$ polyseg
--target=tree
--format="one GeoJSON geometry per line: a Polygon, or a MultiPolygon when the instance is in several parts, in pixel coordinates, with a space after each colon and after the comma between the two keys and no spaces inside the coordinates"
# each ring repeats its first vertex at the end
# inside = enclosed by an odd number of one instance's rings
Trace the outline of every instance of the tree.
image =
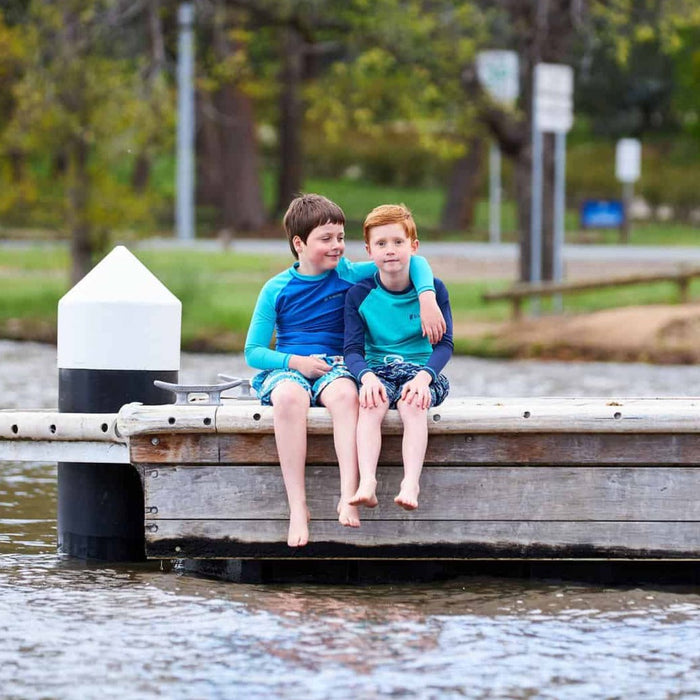
{"type": "MultiPolygon", "coordinates": [[[[503,152],[514,160],[520,246],[520,279],[527,280],[530,276],[530,204],[532,77],[534,65],[542,61],[568,64],[577,67],[583,86],[581,102],[576,98],[577,107],[587,108],[594,123],[601,124],[611,113],[611,106],[618,118],[614,133],[635,129],[637,133],[670,120],[668,107],[671,87],[665,76],[669,73],[667,56],[681,42],[679,29],[687,25],[690,17],[697,23],[698,9],[693,0],[675,0],[671,2],[620,0],[614,3],[603,0],[545,0],[535,3],[527,3],[516,0],[499,0],[489,4],[495,25],[501,26],[501,38],[505,45],[516,49],[520,58],[521,97],[519,111],[507,112],[489,101],[478,86],[474,70],[465,72],[465,88],[477,99],[480,118],[498,142],[503,152]],[[594,101],[588,88],[594,88],[601,75],[607,87],[600,100],[594,101]],[[618,120],[623,114],[628,123],[618,120]],[[594,66],[592,61],[597,57],[599,62],[594,66]],[[628,122],[631,113],[635,121],[628,122]],[[619,89],[624,83],[628,90],[619,89]]],[[[552,275],[552,216],[543,220],[543,278],[550,279],[552,275]]],[[[545,140],[545,171],[544,212],[551,212],[552,145],[550,137],[545,140]]]]}
{"type": "MultiPolygon", "coordinates": [[[[22,79],[15,85],[12,117],[2,136],[5,149],[15,148],[35,158],[59,164],[54,169],[55,189],[63,194],[62,217],[70,234],[72,262],[71,277],[75,283],[91,268],[95,254],[104,250],[111,230],[116,226],[126,228],[150,221],[150,202],[147,194],[134,192],[129,181],[117,177],[124,161],[133,162],[133,152],[140,150],[146,135],[156,130],[150,104],[139,99],[140,76],[138,59],[131,50],[135,35],[131,27],[133,6],[125,0],[61,0],[52,4],[36,0],[29,5],[27,22],[20,27],[25,48],[22,79]]],[[[28,179],[40,177],[36,172],[27,170],[22,176],[28,179]]]]}
{"type": "Polygon", "coordinates": [[[259,156],[257,141],[254,96],[260,91],[260,82],[250,58],[251,44],[254,38],[248,11],[229,8],[222,2],[213,2],[208,12],[203,10],[198,17],[200,53],[197,94],[198,139],[197,143],[198,203],[212,205],[218,213],[217,225],[232,232],[257,231],[267,220],[262,198],[259,156]]]}
{"type": "MultiPolygon", "coordinates": [[[[329,140],[339,142],[354,133],[383,142],[399,142],[406,136],[442,160],[453,164],[447,188],[446,203],[442,218],[443,228],[462,229],[471,224],[480,175],[484,133],[477,123],[471,97],[463,88],[461,76],[463,69],[472,63],[478,43],[485,40],[483,19],[479,10],[473,3],[438,2],[382,0],[373,4],[371,17],[356,2],[352,36],[345,41],[343,54],[309,90],[309,119],[321,129],[329,140]]],[[[402,154],[398,149],[395,156],[398,166],[402,154]]]]}

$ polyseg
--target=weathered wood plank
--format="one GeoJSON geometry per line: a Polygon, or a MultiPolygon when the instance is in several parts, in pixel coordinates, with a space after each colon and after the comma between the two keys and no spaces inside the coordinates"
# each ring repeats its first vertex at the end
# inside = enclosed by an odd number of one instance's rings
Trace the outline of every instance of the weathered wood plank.
{"type": "Polygon", "coordinates": [[[167,433],[155,435],[140,435],[129,438],[130,461],[135,464],[151,463],[210,464],[217,464],[219,460],[219,436],[215,434],[177,433],[167,433]]]}
{"type": "Polygon", "coordinates": [[[235,520],[223,521],[201,520],[147,522],[146,528],[147,556],[154,558],[294,558],[465,559],[700,559],[700,526],[696,523],[621,522],[602,523],[443,521],[365,521],[360,529],[343,528],[335,521],[312,521],[310,529],[312,541],[306,547],[295,549],[286,546],[287,523],[283,521],[235,520]]]}
{"type": "MultiPolygon", "coordinates": [[[[549,432],[580,433],[700,433],[700,399],[588,399],[566,398],[522,398],[518,399],[448,399],[444,404],[429,411],[428,420],[430,434],[453,433],[545,433],[549,432]]],[[[215,407],[181,406],[143,406],[131,403],[120,410],[117,425],[119,434],[130,437],[141,434],[185,432],[252,433],[273,433],[272,409],[249,401],[215,407]]],[[[332,433],[330,414],[324,408],[313,408],[308,411],[307,430],[310,435],[332,433]]],[[[384,434],[402,434],[401,420],[396,411],[389,411],[382,426],[384,434]]]]}
{"type": "MultiPolygon", "coordinates": [[[[528,465],[682,465],[700,464],[700,434],[586,434],[582,433],[524,434],[434,434],[430,436],[426,456],[426,465],[485,465],[489,464],[528,465]]],[[[132,437],[130,441],[132,463],[179,464],[279,464],[273,434],[236,434],[204,435],[183,433],[152,436],[144,435],[132,437]]],[[[337,464],[331,435],[315,435],[308,440],[307,465],[337,464]]],[[[388,434],[383,441],[380,464],[401,465],[401,436],[388,434]]]]}
{"type": "Polygon", "coordinates": [[[0,439],[7,440],[83,441],[121,443],[126,443],[125,439],[116,434],[117,413],[62,413],[42,409],[28,410],[0,409],[0,439]]]}
{"type": "Polygon", "coordinates": [[[117,464],[124,464],[128,469],[129,457],[128,447],[124,444],[113,443],[102,441],[53,441],[31,440],[0,440],[0,461],[70,462],[92,464],[100,463],[117,464]]]}
{"type": "Polygon", "coordinates": [[[217,406],[196,404],[180,405],[171,404],[154,406],[146,406],[139,403],[130,403],[122,407],[119,412],[117,422],[118,431],[121,435],[129,437],[133,435],[163,432],[193,432],[212,433],[216,432],[216,416],[217,406]]]}
{"type": "MultiPolygon", "coordinates": [[[[700,500],[697,496],[700,469],[679,467],[675,468],[641,469],[614,467],[434,467],[425,470],[421,480],[420,509],[408,514],[393,503],[402,475],[401,467],[381,467],[378,474],[380,507],[361,511],[364,520],[436,521],[440,520],[577,521],[700,521],[700,500]]],[[[282,478],[277,468],[266,466],[202,466],[198,467],[148,467],[143,470],[145,501],[149,520],[174,519],[287,519],[287,507],[282,478]]],[[[328,467],[307,468],[307,498],[313,518],[334,519],[339,483],[337,469],[328,467]]]]}

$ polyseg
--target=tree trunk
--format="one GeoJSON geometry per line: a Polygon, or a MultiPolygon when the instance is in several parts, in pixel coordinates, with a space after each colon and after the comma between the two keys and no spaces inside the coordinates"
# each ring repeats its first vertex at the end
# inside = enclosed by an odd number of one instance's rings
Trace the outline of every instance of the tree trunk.
{"type": "Polygon", "coordinates": [[[219,212],[216,224],[221,225],[223,218],[220,211],[223,187],[222,147],[220,130],[218,124],[218,111],[214,103],[214,96],[208,93],[197,94],[196,107],[197,137],[196,149],[197,153],[197,174],[196,183],[198,204],[216,208],[219,212]]]}
{"type": "MultiPolygon", "coordinates": [[[[149,33],[151,50],[150,55],[150,61],[145,82],[145,93],[143,99],[152,104],[154,110],[160,116],[161,110],[159,105],[154,103],[153,94],[153,85],[161,77],[165,64],[165,46],[161,16],[160,0],[149,0],[148,7],[149,33]]],[[[140,193],[144,192],[150,179],[152,161],[152,157],[147,146],[143,146],[135,161],[131,182],[134,192],[140,193]]]]}
{"type": "Polygon", "coordinates": [[[75,137],[67,147],[68,168],[67,181],[67,219],[70,231],[71,273],[71,282],[74,286],[89,272],[92,266],[93,250],[90,227],[87,218],[87,209],[89,198],[90,178],[87,170],[88,150],[88,145],[83,137],[75,137]]]}
{"type": "Polygon", "coordinates": [[[281,88],[279,103],[279,135],[280,141],[278,187],[276,207],[276,214],[282,214],[295,196],[300,193],[302,186],[302,144],[301,135],[303,123],[303,106],[300,92],[303,75],[303,62],[304,42],[298,31],[292,27],[287,27],[283,30],[282,45],[282,67],[280,77],[281,88]]]}
{"type": "MultiPolygon", "coordinates": [[[[252,102],[233,82],[222,83],[211,95],[198,95],[197,110],[199,120],[197,151],[198,177],[197,193],[198,203],[214,206],[218,212],[217,223],[220,228],[228,229],[231,233],[257,230],[265,224],[267,219],[263,204],[259,170],[259,159],[252,102]]],[[[233,49],[226,33],[227,28],[222,21],[223,13],[216,16],[213,32],[213,46],[217,55],[224,60],[233,49]]]]}
{"type": "Polygon", "coordinates": [[[474,137],[470,142],[467,154],[455,161],[450,177],[446,200],[441,219],[441,229],[455,231],[468,229],[474,225],[475,211],[479,184],[483,161],[484,141],[482,137],[474,137]]]}
{"type": "MultiPolygon", "coordinates": [[[[520,250],[519,281],[529,281],[531,276],[531,216],[532,194],[531,184],[532,166],[532,149],[530,143],[520,151],[515,161],[516,200],[520,250]]],[[[542,264],[541,273],[541,280],[552,280],[554,271],[554,134],[543,134],[542,170],[541,257],[542,264]]]]}
{"type": "MultiPolygon", "coordinates": [[[[510,16],[512,25],[518,28],[513,47],[518,52],[520,61],[520,97],[524,118],[514,119],[509,113],[494,107],[492,102],[487,102],[481,113],[481,118],[498,141],[503,153],[513,161],[515,169],[517,212],[520,247],[520,281],[530,280],[531,257],[530,232],[532,154],[531,150],[532,80],[534,66],[543,61],[554,63],[571,62],[573,42],[588,12],[588,0],[544,0],[534,3],[528,3],[517,0],[502,0],[502,7],[510,16]]],[[[543,279],[551,279],[553,271],[553,150],[551,136],[545,136],[543,164],[543,230],[542,267],[543,279]]],[[[466,81],[469,88],[478,90],[475,74],[467,73],[466,81]]]]}
{"type": "Polygon", "coordinates": [[[15,147],[8,149],[8,156],[10,165],[11,181],[15,184],[19,184],[24,181],[26,161],[26,154],[22,149],[15,147]]]}
{"type": "Polygon", "coordinates": [[[554,271],[554,137],[554,133],[545,133],[543,140],[543,201],[542,224],[542,249],[541,253],[542,265],[542,280],[552,280],[554,271]]]}
{"type": "Polygon", "coordinates": [[[227,118],[221,127],[223,186],[221,205],[224,228],[245,232],[258,230],[265,224],[267,219],[262,200],[262,193],[259,176],[259,155],[255,137],[253,108],[251,100],[233,85],[227,85],[222,88],[220,96],[224,114],[227,118]]]}
{"type": "Polygon", "coordinates": [[[517,210],[517,219],[520,257],[519,262],[519,279],[522,283],[530,280],[531,260],[530,229],[531,195],[531,170],[532,156],[531,145],[522,149],[518,156],[514,161],[515,171],[515,186],[517,210]]]}

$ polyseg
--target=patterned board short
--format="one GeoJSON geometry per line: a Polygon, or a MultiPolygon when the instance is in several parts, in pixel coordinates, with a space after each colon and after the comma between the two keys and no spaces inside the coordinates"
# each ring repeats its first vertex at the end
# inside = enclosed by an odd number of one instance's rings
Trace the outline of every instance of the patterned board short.
{"type": "MultiPolygon", "coordinates": [[[[393,360],[379,366],[372,367],[372,371],[379,379],[386,388],[390,408],[395,408],[400,397],[403,386],[412,379],[421,370],[422,366],[398,360],[393,360]]],[[[449,391],[449,381],[443,374],[439,374],[437,378],[433,380],[429,386],[431,397],[431,406],[438,406],[445,400],[449,391]]]]}
{"type": "Polygon", "coordinates": [[[274,389],[283,381],[292,381],[300,385],[307,391],[312,406],[320,406],[319,397],[322,391],[332,382],[340,378],[348,378],[355,382],[354,378],[347,368],[342,356],[322,356],[331,367],[330,371],[315,380],[310,380],[295,369],[282,369],[264,370],[255,375],[251,381],[251,385],[258,395],[262,405],[271,405],[271,395],[274,389]]]}

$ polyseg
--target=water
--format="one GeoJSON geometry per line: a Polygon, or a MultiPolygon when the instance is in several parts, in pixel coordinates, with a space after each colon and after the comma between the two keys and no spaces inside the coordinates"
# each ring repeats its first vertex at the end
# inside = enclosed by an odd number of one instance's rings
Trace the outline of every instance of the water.
{"type": "MultiPolygon", "coordinates": [[[[160,570],[157,563],[129,566],[87,565],[55,555],[55,465],[2,463],[0,467],[0,697],[7,698],[315,698],[359,699],[385,697],[446,698],[700,698],[700,589],[689,586],[679,589],[655,585],[628,587],[468,576],[439,583],[349,586],[231,584],[160,570]]],[[[450,366],[454,394],[502,396],[551,395],[684,396],[700,385],[700,368],[634,365],[501,362],[457,358],[450,366]]],[[[3,408],[56,406],[55,349],[42,346],[0,341],[0,404],[3,408]]],[[[249,376],[240,357],[188,355],[183,360],[182,380],[188,382],[216,381],[217,372],[249,376]]]]}

